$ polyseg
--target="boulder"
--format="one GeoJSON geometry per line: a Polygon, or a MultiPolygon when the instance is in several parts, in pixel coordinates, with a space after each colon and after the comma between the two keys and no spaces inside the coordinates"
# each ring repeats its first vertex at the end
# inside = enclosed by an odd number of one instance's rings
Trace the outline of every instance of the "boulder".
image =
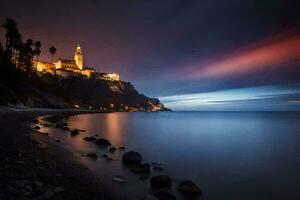
{"type": "Polygon", "coordinates": [[[138,173],[150,173],[151,169],[150,171],[150,165],[147,163],[143,164],[142,164],[135,167],[131,169],[133,172],[138,173]]]}
{"type": "Polygon", "coordinates": [[[43,126],[46,127],[50,127],[51,125],[52,124],[44,123],[43,126]]]}
{"type": "Polygon", "coordinates": [[[109,150],[109,152],[114,153],[116,151],[116,147],[110,147],[109,150]]]}
{"type": "Polygon", "coordinates": [[[124,154],[122,159],[123,163],[123,164],[128,165],[140,165],[142,161],[142,156],[137,152],[133,151],[129,151],[124,154]]]}
{"type": "Polygon", "coordinates": [[[79,132],[76,128],[75,130],[73,130],[70,132],[71,136],[75,136],[79,134],[79,132]]]}
{"type": "Polygon", "coordinates": [[[97,154],[93,153],[87,153],[89,154],[85,155],[91,158],[96,159],[98,157],[97,154]]]}
{"type": "Polygon", "coordinates": [[[84,137],[83,140],[90,141],[96,141],[96,138],[94,137],[84,137]]]}
{"type": "Polygon", "coordinates": [[[110,146],[111,144],[107,139],[101,138],[99,140],[98,138],[95,142],[97,145],[102,146],[110,146]]]}
{"type": "Polygon", "coordinates": [[[200,188],[193,182],[189,180],[184,180],[186,181],[183,181],[178,185],[177,190],[181,192],[185,196],[190,198],[195,197],[202,194],[202,192],[200,188]]]}
{"type": "Polygon", "coordinates": [[[71,129],[67,128],[69,127],[63,126],[60,128],[66,131],[69,131],[71,129]]]}
{"type": "Polygon", "coordinates": [[[41,128],[39,126],[35,126],[34,129],[39,130],[41,128]]]}
{"type": "Polygon", "coordinates": [[[172,185],[172,181],[170,177],[166,175],[160,175],[158,176],[153,177],[150,179],[151,185],[151,189],[155,191],[158,190],[162,189],[163,188],[167,188],[171,189],[172,185]]]}
{"type": "Polygon", "coordinates": [[[176,197],[170,189],[166,188],[163,188],[153,193],[152,195],[160,200],[176,200],[176,197]]]}

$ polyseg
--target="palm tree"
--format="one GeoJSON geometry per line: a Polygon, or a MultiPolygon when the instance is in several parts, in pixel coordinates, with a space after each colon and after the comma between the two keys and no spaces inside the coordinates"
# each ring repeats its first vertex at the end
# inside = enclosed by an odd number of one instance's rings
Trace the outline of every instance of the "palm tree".
{"type": "Polygon", "coordinates": [[[6,49],[9,50],[12,46],[12,36],[14,35],[14,31],[17,29],[17,25],[15,21],[13,19],[9,18],[7,18],[3,25],[1,26],[7,30],[5,37],[6,35],[6,49]]]}
{"type": "Polygon", "coordinates": [[[5,49],[8,55],[8,57],[9,61],[15,64],[16,64],[18,51],[18,48],[21,41],[21,34],[20,34],[16,23],[13,19],[7,18],[5,22],[3,23],[2,27],[6,29],[6,35],[5,33],[6,40],[5,49]]]}
{"type": "Polygon", "coordinates": [[[41,54],[41,49],[40,49],[42,45],[40,41],[36,41],[34,44],[34,50],[33,51],[35,56],[36,54],[36,64],[35,68],[36,70],[39,55],[41,54]]]}
{"type": "Polygon", "coordinates": [[[34,54],[34,52],[32,48],[32,47],[34,44],[32,39],[28,39],[24,45],[24,57],[25,55],[24,60],[25,61],[24,64],[25,64],[24,67],[25,71],[30,72],[32,68],[32,62],[34,54]]]}
{"type": "MultiPolygon", "coordinates": [[[[53,63],[53,57],[56,52],[56,48],[52,46],[49,48],[49,53],[51,54],[52,58],[52,65],[53,63]]],[[[54,73],[56,76],[56,66],[54,69],[54,73]]]]}
{"type": "Polygon", "coordinates": [[[49,52],[52,56],[52,64],[53,62],[53,57],[56,52],[56,48],[52,46],[52,47],[49,48],[49,52]]]}

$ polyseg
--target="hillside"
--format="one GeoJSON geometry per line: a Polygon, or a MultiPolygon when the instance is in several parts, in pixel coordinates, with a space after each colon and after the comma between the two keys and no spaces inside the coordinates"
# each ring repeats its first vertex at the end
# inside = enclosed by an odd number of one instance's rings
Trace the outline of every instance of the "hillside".
{"type": "Polygon", "coordinates": [[[49,74],[45,74],[39,76],[32,74],[30,78],[24,77],[22,72],[17,70],[13,72],[15,78],[12,82],[18,81],[18,85],[13,84],[10,90],[6,85],[0,84],[0,105],[13,106],[40,107],[47,108],[83,108],[118,111],[148,111],[165,110],[165,109],[158,99],[146,97],[146,96],[138,92],[131,83],[120,81],[111,81],[92,79],[87,79],[83,77],[76,77],[64,78],[53,76],[49,74]]]}
{"type": "Polygon", "coordinates": [[[41,49],[42,45],[40,41],[35,41],[28,39],[24,41],[16,23],[13,19],[7,18],[1,27],[6,30],[5,37],[5,47],[0,42],[0,105],[26,107],[57,108],[75,108],[94,109],[106,111],[149,111],[166,110],[158,99],[149,98],[138,92],[131,83],[127,82],[119,81],[119,75],[114,74],[98,73],[93,69],[84,67],[83,56],[80,46],[78,45],[75,52],[74,60],[68,61],[60,59],[55,64],[53,61],[53,56],[56,52],[56,48],[52,46],[49,48],[49,52],[52,56],[52,62],[38,62],[37,59],[41,53],[41,49]],[[112,74],[114,78],[107,80],[107,76],[111,77],[112,74]]]}

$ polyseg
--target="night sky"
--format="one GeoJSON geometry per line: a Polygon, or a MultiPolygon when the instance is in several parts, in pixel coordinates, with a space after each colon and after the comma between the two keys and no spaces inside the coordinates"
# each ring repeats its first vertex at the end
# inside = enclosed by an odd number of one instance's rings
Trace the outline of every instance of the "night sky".
{"type": "MultiPolygon", "coordinates": [[[[8,17],[16,19],[24,39],[30,38],[41,41],[43,46],[41,59],[50,61],[48,50],[49,46],[55,46],[57,50],[56,58],[72,58],[77,42],[81,45],[84,55],[85,65],[92,67],[101,72],[119,72],[123,80],[132,82],[140,92],[153,97],[158,97],[169,107],[175,110],[300,110],[300,0],[147,0],[86,0],[82,1],[60,0],[28,0],[24,1],[8,0],[1,0],[0,9],[0,19],[1,23],[8,17]]],[[[1,29],[1,42],[5,30],[1,29]]]]}

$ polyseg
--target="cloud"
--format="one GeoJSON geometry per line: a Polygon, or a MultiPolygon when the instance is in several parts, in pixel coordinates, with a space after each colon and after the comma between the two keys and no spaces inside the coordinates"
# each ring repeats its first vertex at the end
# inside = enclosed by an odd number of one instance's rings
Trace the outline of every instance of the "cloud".
{"type": "Polygon", "coordinates": [[[189,72],[185,77],[187,79],[205,79],[223,77],[242,74],[246,74],[250,72],[254,72],[262,70],[267,70],[276,68],[282,64],[298,61],[300,60],[300,28],[296,28],[290,31],[277,35],[273,36],[264,40],[250,45],[244,48],[238,50],[233,53],[226,55],[221,58],[218,58],[204,64],[201,61],[189,64],[184,68],[192,68],[189,72]]]}
{"type": "Polygon", "coordinates": [[[265,86],[245,88],[226,90],[217,91],[213,92],[199,93],[193,93],[189,94],[168,96],[158,98],[168,107],[175,110],[282,110],[280,109],[289,110],[293,110],[300,109],[300,107],[298,108],[294,107],[295,104],[300,102],[300,88],[298,84],[282,86],[265,86]]]}

